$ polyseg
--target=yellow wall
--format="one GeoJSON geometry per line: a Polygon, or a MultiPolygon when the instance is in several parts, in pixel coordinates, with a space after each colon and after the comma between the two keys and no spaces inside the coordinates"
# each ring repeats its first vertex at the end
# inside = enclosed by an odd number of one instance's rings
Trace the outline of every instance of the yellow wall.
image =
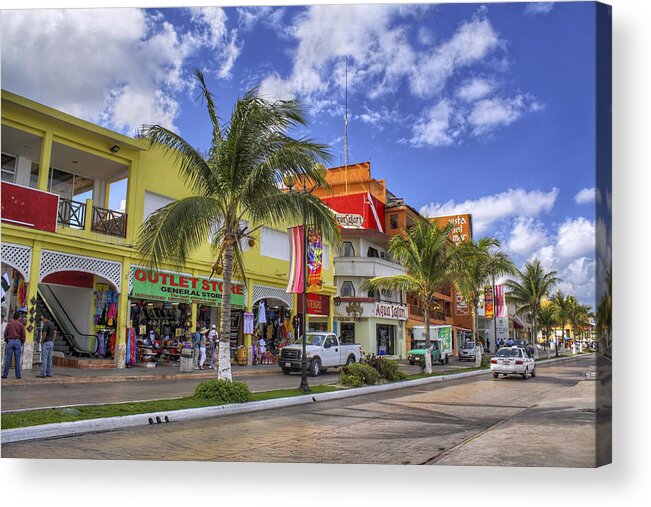
{"type": "MultiPolygon", "coordinates": [[[[146,190],[173,199],[181,199],[192,194],[183,183],[170,158],[164,155],[160,149],[150,149],[147,141],[127,137],[2,90],[2,124],[37,135],[42,138],[42,151],[40,161],[39,188],[46,189],[52,142],[64,144],[122,164],[128,167],[128,181],[126,211],[127,215],[127,233],[125,239],[90,231],[89,220],[84,231],[58,225],[56,234],[8,224],[2,224],[2,241],[34,247],[38,244],[44,249],[116,261],[125,266],[141,263],[134,247],[138,231],[144,217],[144,197],[146,190]],[[117,154],[110,153],[110,147],[117,143],[121,149],[117,154]]],[[[289,262],[262,256],[260,252],[260,235],[257,231],[255,245],[244,254],[246,276],[251,282],[283,288],[286,286],[289,262]]],[[[210,274],[213,261],[210,246],[207,242],[193,255],[184,266],[165,266],[166,268],[206,276],[210,274]]],[[[335,295],[333,251],[330,247],[330,269],[324,271],[324,294],[335,295]]],[[[124,344],[126,332],[128,304],[122,300],[120,307],[118,343],[124,344]]],[[[123,273],[123,295],[127,290],[128,273],[123,273]]],[[[36,282],[36,276],[30,282],[36,282]]],[[[29,341],[33,339],[30,332],[29,341]]],[[[33,286],[31,292],[36,293],[33,286]]]]}

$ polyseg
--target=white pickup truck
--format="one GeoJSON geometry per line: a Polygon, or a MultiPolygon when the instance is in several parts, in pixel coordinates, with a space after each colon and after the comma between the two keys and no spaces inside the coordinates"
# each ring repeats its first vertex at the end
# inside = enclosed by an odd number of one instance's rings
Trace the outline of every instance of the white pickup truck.
{"type": "MultiPolygon", "coordinates": [[[[310,376],[315,377],[328,368],[344,366],[361,361],[361,346],[357,344],[341,344],[338,338],[334,333],[324,332],[316,332],[314,333],[307,333],[306,338],[307,367],[310,376]]],[[[288,374],[293,371],[302,371],[301,359],[302,355],[302,337],[293,344],[282,348],[278,360],[278,364],[284,374],[288,374]]]]}

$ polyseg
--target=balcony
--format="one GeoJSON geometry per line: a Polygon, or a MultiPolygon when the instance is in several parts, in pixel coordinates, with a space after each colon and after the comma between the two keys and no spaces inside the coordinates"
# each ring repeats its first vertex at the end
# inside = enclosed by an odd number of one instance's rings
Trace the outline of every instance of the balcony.
{"type": "Polygon", "coordinates": [[[334,259],[335,272],[337,276],[370,278],[382,276],[392,276],[398,274],[403,274],[407,271],[401,265],[381,258],[373,257],[338,257],[334,259]]]}
{"type": "MultiPolygon", "coordinates": [[[[422,307],[415,305],[409,304],[409,317],[420,322],[424,322],[424,311],[422,307]]],[[[452,319],[451,315],[444,312],[437,311],[430,314],[430,321],[432,322],[436,321],[441,322],[448,324],[452,324],[452,319]]]]}
{"type": "Polygon", "coordinates": [[[99,207],[92,205],[92,200],[88,199],[83,203],[68,199],[60,198],[57,220],[58,224],[80,230],[88,230],[102,234],[124,238],[126,237],[127,214],[125,213],[99,207]],[[90,221],[87,216],[87,210],[91,210],[90,221]],[[89,228],[85,227],[88,223],[89,228]]]}

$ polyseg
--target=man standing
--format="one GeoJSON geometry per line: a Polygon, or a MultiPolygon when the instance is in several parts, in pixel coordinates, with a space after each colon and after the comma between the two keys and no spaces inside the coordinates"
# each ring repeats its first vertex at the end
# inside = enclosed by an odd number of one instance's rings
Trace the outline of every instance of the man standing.
{"type": "Polygon", "coordinates": [[[25,329],[21,320],[19,312],[15,312],[11,321],[6,326],[3,335],[3,337],[6,342],[6,353],[4,366],[2,374],[2,379],[7,379],[12,356],[15,364],[15,375],[16,379],[21,379],[21,353],[22,347],[25,341],[25,329]]]}
{"type": "Polygon", "coordinates": [[[210,349],[210,363],[209,368],[214,370],[214,364],[216,356],[218,352],[219,341],[218,340],[218,335],[215,324],[212,324],[210,332],[208,334],[210,349]]]}
{"type": "Polygon", "coordinates": [[[41,356],[40,375],[37,375],[38,378],[52,377],[52,354],[54,346],[55,325],[48,319],[46,315],[42,315],[42,322],[43,324],[40,342],[41,346],[41,356]]]}

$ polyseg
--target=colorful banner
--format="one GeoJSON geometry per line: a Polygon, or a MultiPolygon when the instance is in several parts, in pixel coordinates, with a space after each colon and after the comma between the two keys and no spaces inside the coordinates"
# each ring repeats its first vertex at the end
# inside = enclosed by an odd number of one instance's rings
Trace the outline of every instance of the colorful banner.
{"type": "Polygon", "coordinates": [[[286,293],[303,293],[304,261],[304,235],[302,226],[288,228],[290,247],[290,267],[288,275],[288,283],[286,293]]]}
{"type": "MultiPolygon", "coordinates": [[[[130,297],[163,301],[195,303],[220,304],[223,296],[223,281],[219,279],[211,279],[203,277],[194,277],[173,273],[155,272],[132,266],[132,287],[130,297]]],[[[243,307],[245,305],[244,288],[243,284],[231,283],[231,305],[243,307]]]]}
{"type": "Polygon", "coordinates": [[[495,313],[494,302],[493,297],[492,286],[488,286],[484,288],[484,294],[485,316],[486,318],[491,319],[494,317],[495,313]]]}
{"type": "Polygon", "coordinates": [[[468,303],[466,302],[460,294],[456,293],[455,296],[455,316],[466,316],[470,315],[470,311],[468,303]]]}
{"type": "Polygon", "coordinates": [[[307,262],[307,292],[321,292],[323,287],[322,277],[323,263],[323,247],[321,234],[313,227],[308,227],[307,262]]]}

